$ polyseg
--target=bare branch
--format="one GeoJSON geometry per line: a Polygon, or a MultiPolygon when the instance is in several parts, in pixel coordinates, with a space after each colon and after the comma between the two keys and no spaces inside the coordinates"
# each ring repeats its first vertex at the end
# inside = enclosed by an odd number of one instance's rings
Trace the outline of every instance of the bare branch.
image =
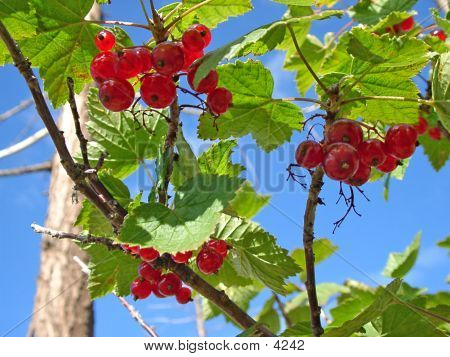
{"type": "Polygon", "coordinates": [[[43,128],[27,138],[7,148],[0,150],[0,159],[5,157],[10,156],[23,150],[27,148],[36,143],[48,135],[48,132],[46,128],[43,128]]]}
{"type": "Polygon", "coordinates": [[[273,293],[274,298],[277,305],[285,321],[287,327],[289,327],[293,326],[292,320],[290,318],[287,314],[285,308],[285,306],[278,295],[279,294],[273,293]]]}
{"type": "Polygon", "coordinates": [[[195,297],[194,300],[195,307],[196,321],[196,325],[199,338],[200,337],[206,337],[205,321],[200,297],[195,297]]]}
{"type": "Polygon", "coordinates": [[[33,165],[26,166],[9,169],[6,169],[0,170],[0,177],[12,176],[16,176],[31,173],[46,171],[51,171],[52,166],[50,161],[46,162],[33,165]]]}
{"type": "MultiPolygon", "coordinates": [[[[114,294],[118,299],[123,306],[127,309],[131,316],[150,336],[155,337],[159,337],[153,328],[148,325],[137,310],[136,310],[134,306],[129,303],[126,299],[116,294],[114,294]]],[[[88,267],[78,256],[74,256],[73,259],[80,267],[83,272],[88,275],[91,273],[88,267]]]]}
{"type": "Polygon", "coordinates": [[[18,113],[26,109],[31,106],[34,102],[32,98],[20,102],[17,106],[16,106],[10,109],[2,114],[0,114],[0,122],[4,121],[8,119],[18,113]]]}

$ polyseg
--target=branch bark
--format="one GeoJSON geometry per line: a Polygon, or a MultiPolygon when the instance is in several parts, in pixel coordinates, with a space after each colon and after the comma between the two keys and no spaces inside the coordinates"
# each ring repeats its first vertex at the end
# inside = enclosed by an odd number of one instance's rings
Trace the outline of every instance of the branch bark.
{"type": "Polygon", "coordinates": [[[25,100],[20,103],[16,106],[10,109],[2,114],[0,114],[0,122],[4,121],[8,119],[31,106],[34,102],[32,98],[25,100]]]}
{"type": "Polygon", "coordinates": [[[26,166],[9,169],[6,169],[0,170],[0,177],[15,176],[31,173],[46,171],[47,171],[51,172],[52,164],[50,161],[42,163],[26,166]]]}
{"type": "Polygon", "coordinates": [[[285,307],[278,294],[274,293],[273,294],[274,298],[277,305],[285,321],[287,327],[292,327],[293,324],[292,321],[286,312],[285,307]]]}
{"type": "Polygon", "coordinates": [[[303,242],[305,254],[306,268],[306,280],[305,284],[308,296],[312,331],[314,336],[318,336],[322,335],[324,331],[321,325],[320,315],[321,313],[321,308],[318,303],[316,287],[314,262],[315,260],[313,248],[314,234],[314,228],[317,206],[320,202],[319,194],[320,194],[323,183],[324,172],[322,167],[318,167],[312,176],[310,188],[304,216],[303,242]]]}
{"type": "Polygon", "coordinates": [[[25,139],[7,148],[0,150],[0,159],[10,156],[19,152],[27,148],[36,143],[48,135],[48,132],[46,128],[43,128],[25,139]]]}

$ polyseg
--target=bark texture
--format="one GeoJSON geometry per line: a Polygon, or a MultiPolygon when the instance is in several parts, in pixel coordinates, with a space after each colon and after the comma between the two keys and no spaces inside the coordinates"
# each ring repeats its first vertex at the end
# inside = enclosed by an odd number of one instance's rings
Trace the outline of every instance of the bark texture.
{"type": "MultiPolygon", "coordinates": [[[[75,254],[85,261],[89,258],[71,241],[56,240],[50,237],[43,236],[42,240],[40,273],[38,279],[32,319],[29,329],[29,336],[45,337],[56,336],[66,337],[73,336],[83,337],[88,336],[93,336],[93,306],[87,288],[87,278],[73,258],[75,254]]],[[[52,169],[49,192],[49,203],[47,217],[45,225],[54,229],[77,233],[77,229],[72,226],[79,212],[80,206],[74,199],[73,183],[60,163],[59,156],[55,155],[52,162],[52,169]]],[[[59,125],[64,134],[69,149],[73,154],[79,150],[79,144],[75,132],[74,123],[70,108],[66,104],[61,115],[59,125]]],[[[87,121],[86,95],[87,88],[77,99],[82,123],[87,121]]],[[[88,16],[92,20],[100,18],[100,8],[96,5],[88,16]]],[[[83,197],[78,197],[80,203],[83,197]]]]}

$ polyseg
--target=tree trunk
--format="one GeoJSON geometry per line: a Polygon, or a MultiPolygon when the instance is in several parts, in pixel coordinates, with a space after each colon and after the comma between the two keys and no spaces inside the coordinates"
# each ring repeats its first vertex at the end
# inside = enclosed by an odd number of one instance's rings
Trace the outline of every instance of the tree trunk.
{"type": "MultiPolygon", "coordinates": [[[[69,240],[56,240],[50,237],[43,236],[42,241],[40,274],[38,279],[34,307],[34,312],[29,329],[29,335],[38,337],[53,336],[93,336],[93,306],[87,288],[87,278],[73,258],[77,256],[86,261],[88,256],[69,240]]],[[[73,184],[60,163],[60,158],[56,154],[53,159],[49,195],[49,201],[48,212],[45,226],[62,231],[77,232],[73,224],[79,212],[80,204],[74,203],[73,184]]],[[[74,123],[70,109],[66,104],[61,115],[59,125],[64,134],[69,149],[73,153],[77,152],[79,144],[75,134],[74,123]]],[[[82,122],[87,122],[86,94],[86,90],[76,99],[82,122]]],[[[96,4],[88,16],[92,19],[100,19],[100,9],[96,4]]],[[[81,203],[82,197],[78,197],[81,203]]]]}

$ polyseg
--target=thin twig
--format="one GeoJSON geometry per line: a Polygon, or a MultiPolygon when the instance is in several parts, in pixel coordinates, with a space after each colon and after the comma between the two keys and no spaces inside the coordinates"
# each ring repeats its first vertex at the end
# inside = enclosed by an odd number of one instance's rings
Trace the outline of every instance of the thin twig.
{"type": "Polygon", "coordinates": [[[7,148],[0,150],[0,159],[12,155],[25,149],[36,143],[48,135],[48,132],[46,128],[43,128],[38,131],[27,138],[7,148]]]}
{"type": "Polygon", "coordinates": [[[196,321],[196,325],[199,338],[200,337],[206,337],[205,321],[200,297],[196,297],[194,299],[195,309],[196,321]]]}
{"type": "MultiPolygon", "coordinates": [[[[159,337],[153,328],[148,325],[137,310],[136,310],[134,306],[129,303],[126,299],[114,293],[114,294],[118,299],[122,305],[126,308],[131,316],[150,336],[155,337],[159,337]]],[[[83,272],[88,275],[91,273],[88,267],[78,256],[74,256],[73,258],[75,262],[79,265],[82,271],[83,272]]]]}
{"type": "Polygon", "coordinates": [[[51,171],[52,166],[50,161],[46,162],[33,165],[26,166],[9,169],[4,169],[0,170],[0,177],[12,176],[16,176],[31,173],[46,171],[51,171]]]}
{"type": "Polygon", "coordinates": [[[16,106],[12,108],[1,114],[0,115],[0,122],[4,121],[10,118],[16,114],[26,109],[31,106],[34,102],[32,98],[31,98],[21,102],[16,106]]]}
{"type": "Polygon", "coordinates": [[[397,97],[395,96],[363,96],[361,97],[356,97],[341,101],[340,104],[343,105],[353,102],[357,101],[372,100],[381,100],[394,101],[409,102],[413,102],[421,104],[426,104],[432,106],[436,103],[449,103],[450,101],[448,100],[426,100],[418,98],[397,97]]]}
{"type": "Polygon", "coordinates": [[[170,33],[175,25],[185,17],[194,11],[203,6],[209,3],[214,0],[205,0],[189,8],[188,9],[178,16],[167,25],[164,27],[167,29],[167,33],[170,33]]]}
{"type": "Polygon", "coordinates": [[[89,20],[91,21],[86,21],[86,22],[103,25],[113,25],[120,26],[135,27],[145,29],[151,31],[152,29],[147,25],[131,22],[120,21],[112,20],[89,20]]]}
{"type": "Polygon", "coordinates": [[[273,292],[273,296],[284,319],[287,327],[289,327],[293,326],[292,320],[290,318],[286,312],[285,307],[278,294],[274,293],[273,292]]]}
{"type": "Polygon", "coordinates": [[[327,104],[316,99],[311,98],[293,97],[286,97],[288,98],[283,98],[277,99],[284,102],[290,102],[297,101],[313,103],[318,104],[324,109],[327,109],[327,104]]]}
{"type": "Polygon", "coordinates": [[[298,54],[310,73],[313,77],[318,85],[323,89],[325,93],[328,93],[328,89],[324,84],[319,78],[307,60],[302,51],[299,45],[294,31],[290,23],[287,23],[287,27],[290,33],[295,47],[298,54]]]}

